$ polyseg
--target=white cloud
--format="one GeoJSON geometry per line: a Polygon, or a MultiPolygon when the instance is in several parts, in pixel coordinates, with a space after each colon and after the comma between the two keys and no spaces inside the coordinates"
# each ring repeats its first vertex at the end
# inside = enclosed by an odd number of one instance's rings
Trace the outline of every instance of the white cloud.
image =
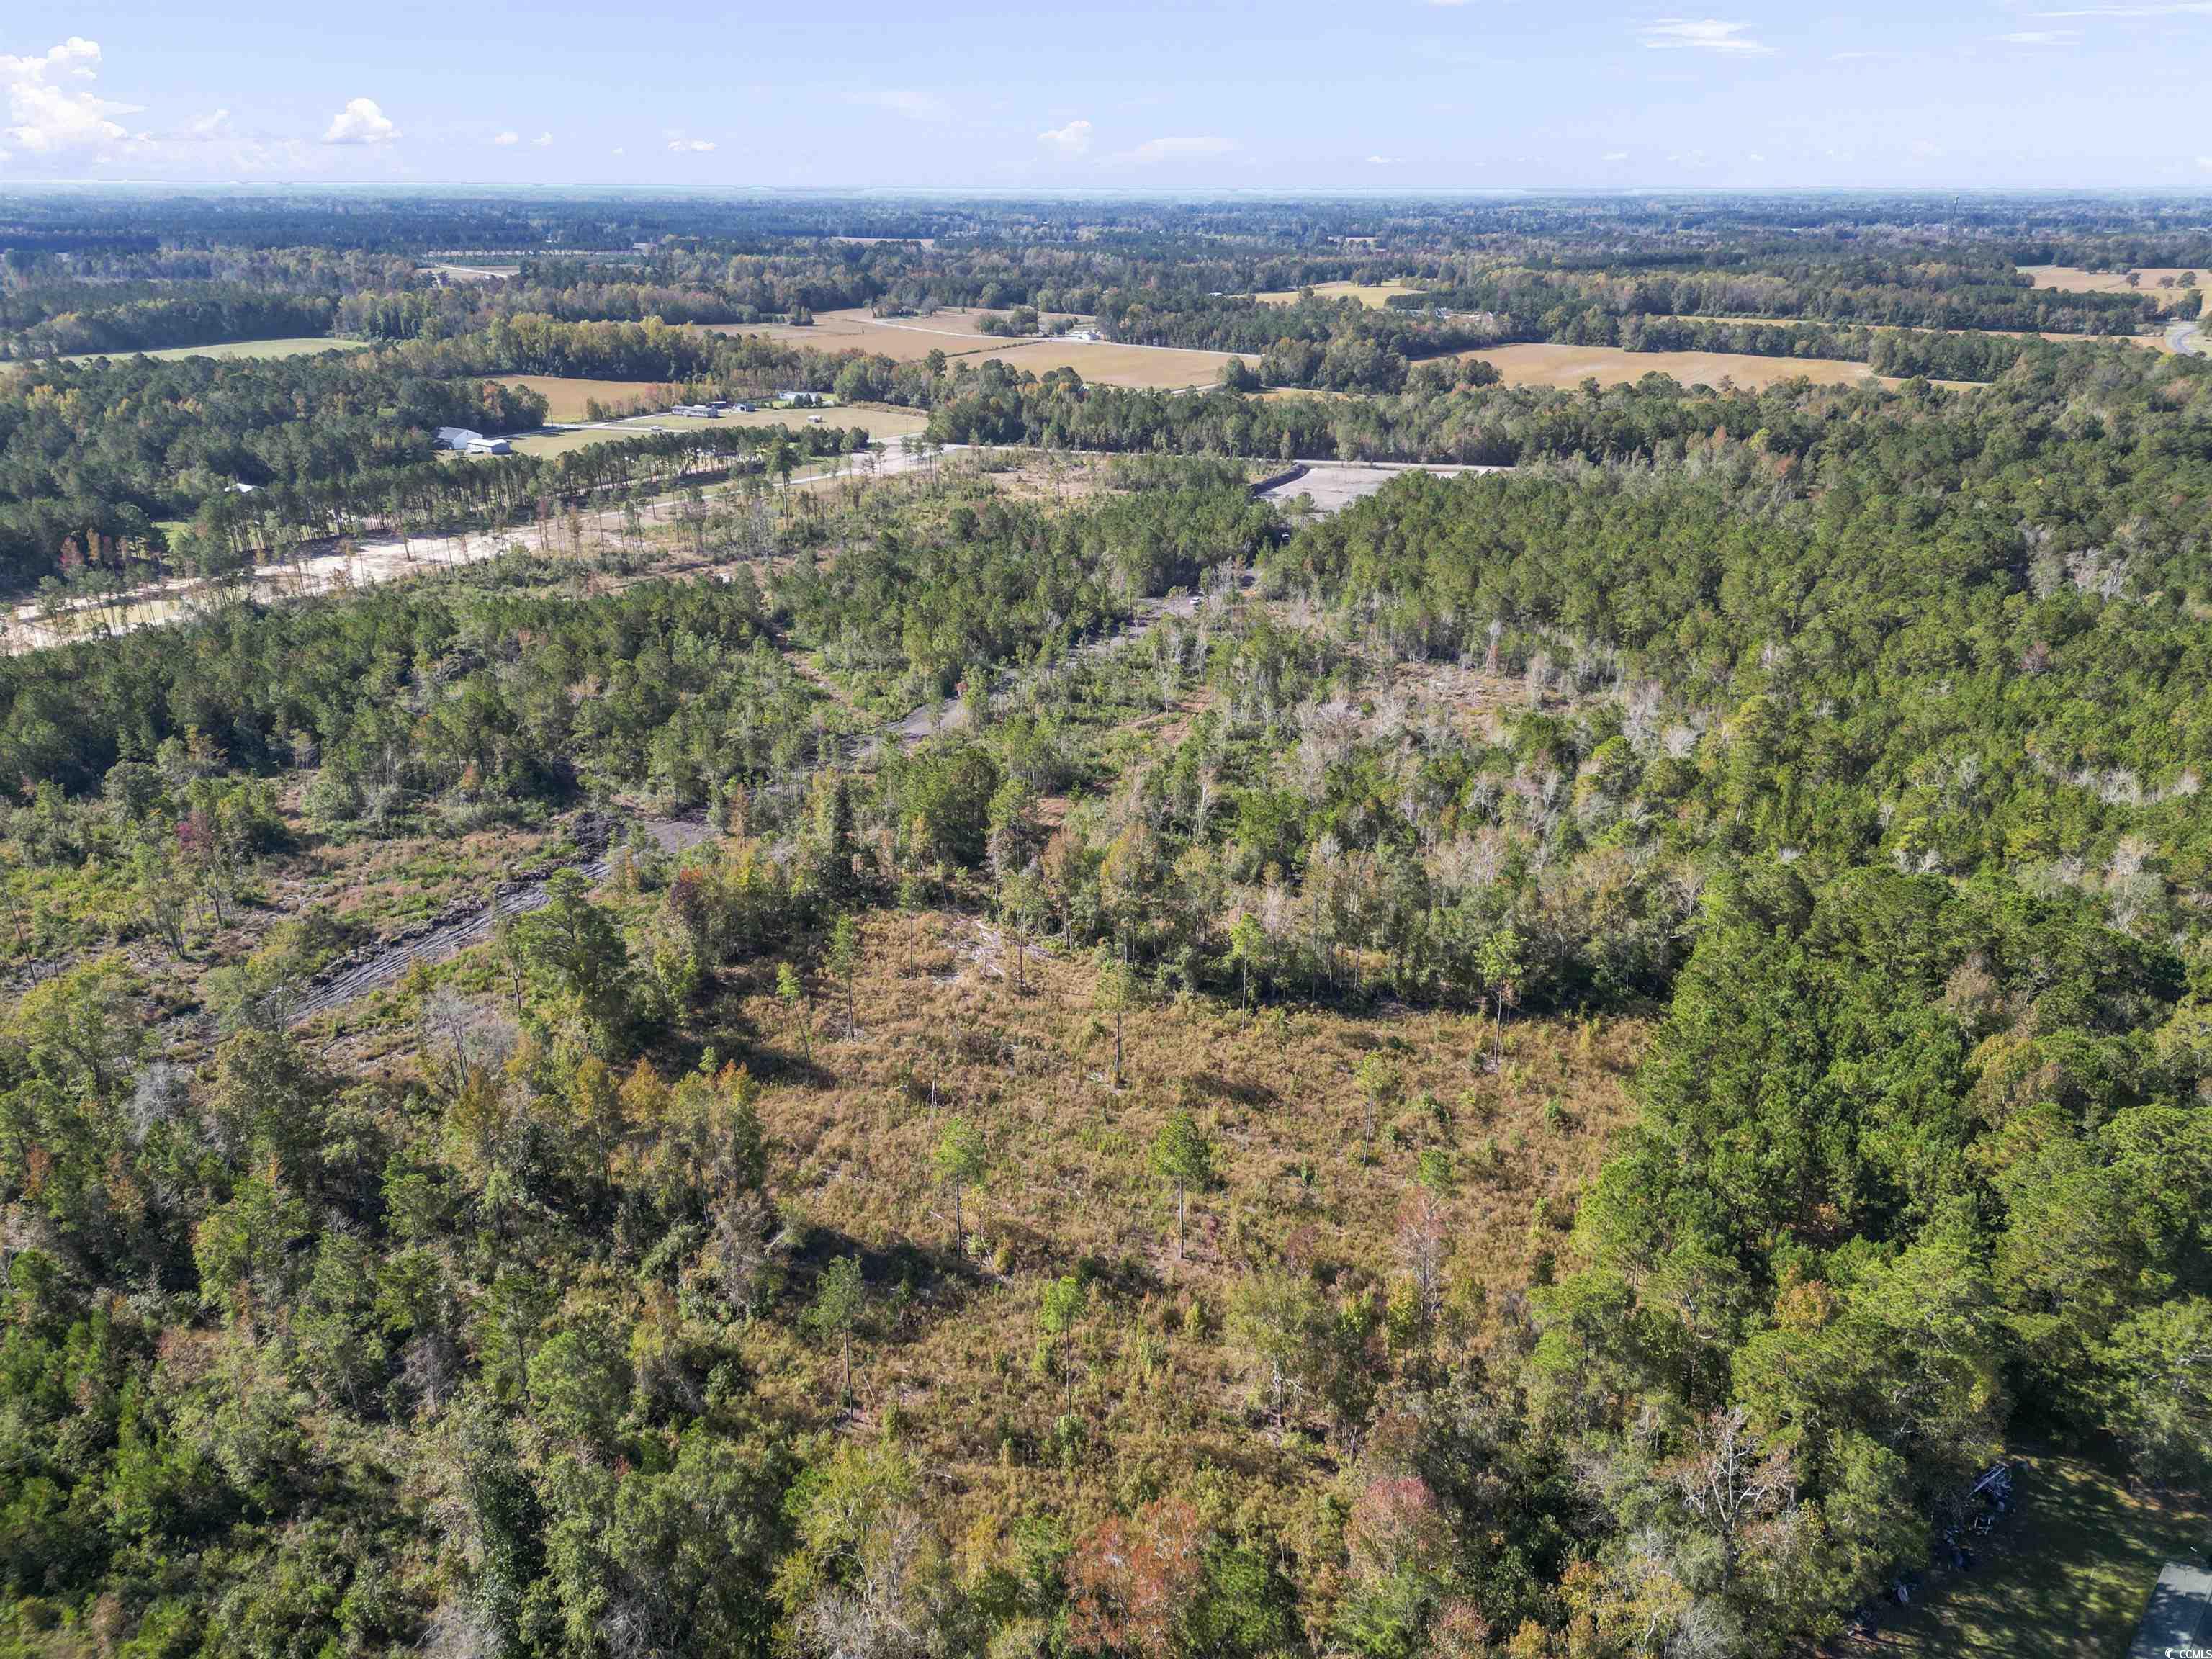
{"type": "Polygon", "coordinates": [[[1606,153],[1601,159],[1607,163],[1620,163],[1627,161],[1630,158],[1630,153],[1624,150],[1619,150],[1606,153]]]}
{"type": "Polygon", "coordinates": [[[532,142],[533,147],[544,148],[551,146],[555,141],[552,134],[549,132],[542,132],[532,142]]]}
{"type": "Polygon", "coordinates": [[[1039,133],[1036,139],[1039,143],[1068,156],[1082,155],[1089,150],[1093,138],[1093,125],[1087,119],[1072,119],[1062,126],[1039,133]]]}
{"type": "Polygon", "coordinates": [[[1661,19],[1643,27],[1643,44],[1649,49],[1692,49],[1732,55],[1767,55],[1776,49],[1746,35],[1749,24],[1715,20],[1661,19]]]}
{"type": "Polygon", "coordinates": [[[173,136],[179,140],[190,142],[213,142],[229,139],[233,135],[230,122],[230,112],[226,109],[218,109],[208,115],[189,123],[182,131],[173,136]]]}
{"type": "Polygon", "coordinates": [[[1218,136],[1197,135],[1162,137],[1149,140],[1114,159],[1140,166],[1152,166],[1173,161],[1225,154],[1237,148],[1233,141],[1218,136]]]}
{"type": "Polygon", "coordinates": [[[848,102],[879,108],[908,119],[928,122],[943,122],[951,118],[952,109],[943,99],[931,93],[912,89],[891,88],[860,90],[848,95],[848,102]]]}
{"type": "Polygon", "coordinates": [[[491,141],[494,145],[502,147],[511,147],[520,143],[519,134],[512,131],[503,131],[494,137],[491,141]]]}
{"type": "Polygon", "coordinates": [[[672,138],[668,142],[667,147],[672,152],[701,154],[713,152],[717,148],[715,141],[695,139],[672,138]]]}
{"type": "Polygon", "coordinates": [[[376,145],[394,141],[402,136],[396,125],[385,116],[375,100],[358,96],[349,100],[340,112],[333,118],[322,139],[325,144],[376,145]]]}
{"type": "Polygon", "coordinates": [[[1389,167],[1401,165],[1401,158],[1378,154],[1372,154],[1365,158],[1367,165],[1376,167],[1389,167]]]}
{"type": "Polygon", "coordinates": [[[73,36],[40,57],[0,56],[0,88],[4,88],[9,125],[0,128],[0,140],[36,155],[103,149],[128,140],[130,134],[112,117],[137,112],[139,106],[105,100],[88,89],[65,84],[94,80],[102,58],[98,43],[73,36]]]}
{"type": "Polygon", "coordinates": [[[2212,171],[2212,155],[2200,155],[2195,158],[2196,164],[2200,169],[2212,171]]]}
{"type": "Polygon", "coordinates": [[[2080,40],[2081,35],[2078,30],[2061,29],[2057,30],[2028,30],[2008,32],[1996,38],[2002,43],[2033,47],[2057,47],[2074,45],[2080,40]]]}
{"type": "Polygon", "coordinates": [[[620,156],[626,154],[625,147],[620,146],[611,148],[611,155],[620,156]]]}

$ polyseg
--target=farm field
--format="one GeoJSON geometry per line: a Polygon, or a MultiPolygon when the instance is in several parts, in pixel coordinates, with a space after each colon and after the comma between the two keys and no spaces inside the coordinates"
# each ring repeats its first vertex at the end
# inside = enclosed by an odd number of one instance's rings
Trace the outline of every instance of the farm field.
{"type": "MultiPolygon", "coordinates": [[[[947,308],[928,315],[878,319],[865,307],[817,313],[813,325],[702,324],[706,331],[726,334],[757,334],[786,343],[809,345],[822,350],[861,349],[902,362],[921,360],[934,349],[952,356],[1001,343],[1005,337],[985,335],[979,327],[981,318],[992,313],[981,308],[947,308]]],[[[1048,313],[1047,320],[1076,322],[1083,319],[1073,313],[1048,313]]]]}
{"type": "Polygon", "coordinates": [[[999,360],[1014,368],[1041,374],[1058,367],[1073,367],[1086,382],[1134,388],[1179,389],[1214,384],[1224,364],[1235,354],[1190,349],[1160,348],[1099,342],[1038,341],[975,354],[970,361],[999,360]]]}
{"type": "MultiPolygon", "coordinates": [[[[1385,308],[1392,295],[1419,291],[1411,284],[1394,278],[1379,283],[1365,284],[1350,281],[1334,282],[1310,285],[1316,296],[1331,299],[1352,297],[1371,309],[1385,308]]],[[[1295,302],[1300,296],[1300,290],[1290,289],[1256,293],[1253,297],[1262,303],[1285,304],[1295,302]]]]}
{"type": "MultiPolygon", "coordinates": [[[[2039,265],[2019,267],[2020,270],[2031,277],[2034,287],[2069,293],[2142,293],[2165,302],[2179,296],[2182,289],[2160,288],[2161,278],[2172,277],[2178,282],[2188,269],[2181,267],[2137,267],[2133,270],[2141,281],[2132,287],[2127,280],[2128,271],[2093,271],[2074,267],[2039,265]]],[[[2200,270],[2197,274],[2202,280],[2208,274],[2200,270]]]]}
{"type": "Polygon", "coordinates": [[[642,433],[685,431],[719,425],[757,428],[784,426],[797,429],[807,424],[809,415],[820,414],[824,423],[847,429],[862,428],[878,443],[921,431],[927,426],[927,415],[915,410],[858,404],[822,410],[762,409],[749,414],[726,414],[718,423],[660,416],[645,416],[578,430],[530,434],[511,440],[514,452],[544,456],[556,454],[642,433]]]}
{"type": "Polygon", "coordinates": [[[1759,390],[1801,377],[1821,385],[1850,385],[1877,379],[1864,363],[1838,360],[1777,357],[1717,352],[1629,352],[1619,348],[1536,343],[1514,344],[1460,354],[1485,360],[1498,368],[1507,384],[1559,388],[1572,386],[1590,377],[1607,384],[1632,383],[1653,372],[1669,376],[1686,385],[1717,386],[1724,378],[1741,388],[1759,390]]]}
{"type": "Polygon", "coordinates": [[[642,380],[599,380],[528,374],[508,374],[486,377],[501,385],[526,387],[538,392],[548,398],[547,420],[556,422],[580,421],[588,418],[586,405],[592,399],[606,405],[639,398],[659,398],[670,390],[664,383],[642,380]]]}
{"type": "Polygon", "coordinates": [[[62,362],[80,362],[143,355],[157,361],[173,361],[195,357],[268,360],[295,357],[332,351],[354,351],[369,349],[369,342],[324,337],[295,337],[172,348],[141,353],[110,352],[84,354],[62,358],[62,362]]]}
{"type": "Polygon", "coordinates": [[[1058,367],[1074,367],[1086,381],[1121,386],[1176,389],[1212,383],[1230,353],[1054,339],[1003,340],[975,331],[980,311],[945,312],[926,318],[878,319],[857,310],[820,313],[811,326],[713,325],[713,332],[758,334],[784,343],[804,345],[824,351],[863,350],[899,362],[920,362],[936,350],[951,359],[975,362],[994,359],[1040,374],[1058,367]]]}

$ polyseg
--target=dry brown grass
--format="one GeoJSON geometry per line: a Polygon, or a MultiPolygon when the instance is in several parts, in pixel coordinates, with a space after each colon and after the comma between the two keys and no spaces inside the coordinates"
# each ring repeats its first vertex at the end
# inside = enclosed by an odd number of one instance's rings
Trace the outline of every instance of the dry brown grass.
{"type": "Polygon", "coordinates": [[[1510,345],[1459,354],[1483,359],[1498,368],[1507,384],[1564,388],[1593,377],[1603,384],[1633,383],[1651,372],[1668,375],[1686,385],[1703,384],[1717,386],[1724,379],[1742,388],[1759,390],[1802,377],[1821,385],[1854,385],[1878,379],[1863,362],[1714,352],[1628,352],[1619,348],[1537,343],[1510,345]]]}
{"type": "MultiPolygon", "coordinates": [[[[1246,1014],[1204,1000],[1135,1012],[1127,1020],[1125,1087],[1110,1087],[1111,1029],[1092,1015],[1088,963],[1033,957],[1029,995],[1012,994],[1005,939],[977,918],[934,914],[872,917],[857,993],[859,1036],[845,1041],[842,996],[823,988],[811,1068],[764,967],[738,990],[733,1010],[766,1040],[762,1115],[778,1150],[773,1181],[781,1201],[817,1231],[802,1272],[855,1248],[886,1279],[890,1251],[914,1240],[937,1266],[913,1311],[863,1346],[854,1432],[876,1431],[895,1405],[900,1435],[942,1494],[956,1538],[975,1520],[1049,1501],[1078,1518],[1099,1511],[1140,1473],[1170,1482],[1210,1465],[1238,1501],[1290,1503],[1293,1479],[1328,1473],[1318,1417],[1278,1436],[1255,1407],[1248,1365],[1223,1333],[1223,1310],[1247,1266],[1292,1257],[1315,1262],[1343,1289],[1393,1282],[1395,1217],[1423,1147],[1449,1151],[1461,1178],[1452,1217],[1450,1341],[1480,1344],[1495,1313],[1563,1248],[1574,1198],[1631,1109],[1624,1081],[1647,1038],[1641,1021],[1526,1020],[1509,1028],[1503,1069],[1485,1063],[1490,1027],[1469,1014],[1391,1007],[1363,1015],[1310,1007],[1246,1014]],[[1093,1450],[1066,1468],[1039,1452],[1063,1406],[1058,1383],[1031,1375],[1042,1287],[1087,1260],[1103,1274],[1080,1336],[1075,1404],[1093,1450]],[[1149,1170],[1148,1146],[1168,1114],[1188,1108],[1216,1139],[1218,1188],[1193,1199],[1186,1260],[1175,1259],[1172,1195],[1149,1170]],[[931,1173],[933,1146],[956,1112],[985,1132],[992,1174],[967,1200],[968,1259],[954,1261],[949,1198],[931,1173]],[[1404,1081],[1370,1138],[1354,1067],[1377,1047],[1393,1054],[1404,1081]]],[[[801,1416],[821,1417],[834,1392],[831,1356],[763,1334],[763,1385],[801,1416]]]]}
{"type": "Polygon", "coordinates": [[[1085,380],[1121,386],[1177,389],[1214,383],[1231,354],[1194,349],[1166,349],[1059,339],[1002,340],[976,331],[981,312],[942,312],[931,316],[877,319],[860,310],[820,313],[811,326],[717,325],[714,332],[760,334],[782,343],[807,346],[823,351],[863,350],[899,362],[921,362],[936,350],[949,359],[974,364],[994,359],[1040,374],[1058,367],[1074,367],[1085,380]]]}
{"type": "MultiPolygon", "coordinates": [[[[1364,284],[1351,281],[1339,281],[1310,285],[1316,295],[1328,299],[1352,298],[1371,309],[1385,309],[1392,295],[1415,292],[1413,286],[1397,278],[1374,284],[1364,284]]],[[[1259,292],[1253,297],[1263,303],[1290,304],[1301,298],[1301,289],[1259,292]]]]}
{"type": "Polygon", "coordinates": [[[659,402],[670,399],[671,390],[665,382],[603,380],[540,375],[500,375],[488,378],[505,386],[528,387],[543,394],[548,398],[548,419],[557,422],[587,419],[586,404],[592,399],[610,407],[641,398],[659,402]]]}
{"type": "MultiPolygon", "coordinates": [[[[2191,267],[2137,267],[2134,272],[2140,282],[2130,285],[2127,271],[2094,272],[2078,268],[2050,265],[2021,266],[2019,270],[2032,279],[2033,287],[2069,293],[2138,293],[2157,299],[2168,307],[2185,294],[2194,294],[2197,290],[2179,289],[2179,281],[2191,267]],[[2164,278],[2173,278],[2177,286],[2162,289],[2160,284],[2164,278]]],[[[2196,270],[2201,283],[2212,278],[2212,271],[2196,270]]]]}

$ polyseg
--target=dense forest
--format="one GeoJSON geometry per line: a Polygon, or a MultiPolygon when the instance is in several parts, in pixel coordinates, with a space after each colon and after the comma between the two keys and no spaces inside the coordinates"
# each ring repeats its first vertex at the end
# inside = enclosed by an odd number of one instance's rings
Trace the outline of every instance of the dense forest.
{"type": "Polygon", "coordinates": [[[17,364],[0,387],[0,556],[10,578],[186,561],[216,569],[376,528],[513,527],[505,555],[311,598],[238,586],[172,622],[0,659],[0,1651],[30,1659],[375,1654],[1037,1659],[1755,1659],[1830,1643],[1966,1565],[1986,1474],[2035,1446],[2094,1462],[2148,1507],[2212,1480],[2212,367],[2185,354],[1973,331],[2106,331],[2136,301],[2018,317],[1990,271],[2020,258],[2194,254],[2123,201],[1832,204],[1819,257],[1784,234],[1804,202],[913,205],[569,205],[420,198],[331,219],[303,199],[204,225],[188,201],[25,212],[17,331],[203,302],[265,240],[270,301],[322,306],[380,343],[325,356],[17,364]],[[1456,323],[1318,298],[1266,308],[1237,295],[1372,273],[1468,295],[1510,238],[1514,261],[1644,347],[1866,356],[1905,384],[1517,387],[1437,343],[1456,323]],[[1146,392],[937,352],[909,362],[685,327],[672,309],[1048,303],[1080,284],[1115,330],[1252,349],[1252,385],[1146,392]],[[687,398],[791,386],[927,413],[917,464],[874,471],[864,424],[708,422],[531,456],[436,457],[434,428],[535,428],[547,408],[525,373],[653,381],[687,398]],[[1286,456],[1486,461],[1507,472],[1398,477],[1332,513],[1255,498],[1286,456]],[[415,256],[548,242],[504,285],[415,285],[415,256]],[[114,289],[107,307],[52,300],[59,251],[114,289]],[[1260,359],[1311,356],[1306,396],[1261,396],[1260,359]]]}

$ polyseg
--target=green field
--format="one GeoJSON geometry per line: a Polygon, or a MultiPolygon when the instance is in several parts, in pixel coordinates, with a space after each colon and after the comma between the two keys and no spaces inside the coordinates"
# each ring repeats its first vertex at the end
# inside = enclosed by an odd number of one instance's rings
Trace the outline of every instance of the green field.
{"type": "Polygon", "coordinates": [[[2200,1503],[2186,1498],[2132,1490],[2124,1476],[2100,1462],[2053,1453],[2018,1458],[2020,1504],[1970,1574],[1932,1580],[1917,1605],[1882,1627],[1880,1645],[1885,1652],[1940,1659],[1971,1655],[2004,1656],[2004,1659],[2121,1659],[2165,1561],[2196,1559],[2212,1540],[2212,1518],[2200,1503]]]}
{"type": "Polygon", "coordinates": [[[197,357],[230,359],[268,359],[286,358],[331,351],[349,351],[369,349],[368,342],[325,337],[296,337],[165,349],[142,353],[121,352],[83,354],[60,359],[68,363],[143,355],[158,362],[197,357]]]}

